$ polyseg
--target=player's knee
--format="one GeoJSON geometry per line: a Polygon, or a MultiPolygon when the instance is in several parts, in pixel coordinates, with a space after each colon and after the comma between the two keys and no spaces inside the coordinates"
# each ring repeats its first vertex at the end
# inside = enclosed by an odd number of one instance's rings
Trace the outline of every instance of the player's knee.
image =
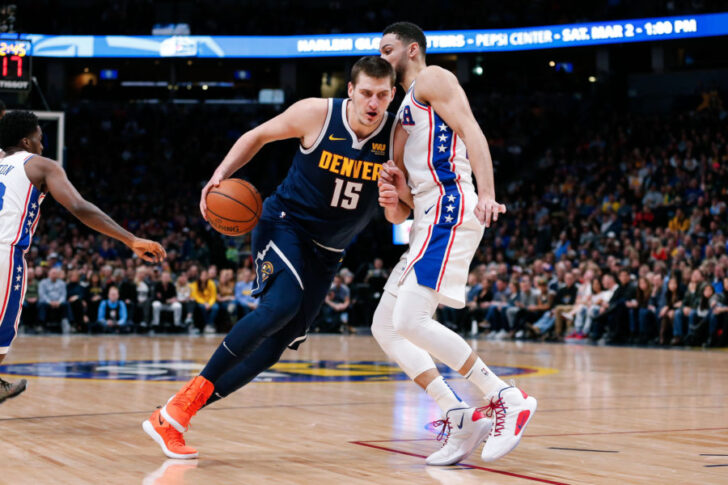
{"type": "Polygon", "coordinates": [[[160,309],[162,305],[160,301],[153,301],[152,304],[153,309],[158,310],[156,309],[160,309]]]}
{"type": "Polygon", "coordinates": [[[302,292],[298,291],[280,298],[267,298],[257,307],[256,312],[264,314],[266,319],[272,322],[286,322],[291,320],[300,310],[303,300],[303,296],[302,292]]]}
{"type": "Polygon", "coordinates": [[[373,317],[371,329],[372,334],[377,342],[381,345],[387,340],[387,336],[393,334],[392,316],[391,309],[385,309],[381,301],[375,311],[373,317]]]}
{"type": "Polygon", "coordinates": [[[393,327],[396,332],[402,336],[409,339],[416,333],[422,318],[421,312],[416,308],[410,308],[400,299],[395,306],[392,317],[393,327]]]}

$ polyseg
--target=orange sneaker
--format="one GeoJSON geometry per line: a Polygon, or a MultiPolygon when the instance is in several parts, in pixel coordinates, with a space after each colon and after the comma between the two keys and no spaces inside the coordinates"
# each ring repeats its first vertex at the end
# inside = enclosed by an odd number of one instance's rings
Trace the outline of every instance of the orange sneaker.
{"type": "Polygon", "coordinates": [[[165,455],[170,458],[183,459],[190,459],[197,458],[198,454],[197,450],[187,446],[183,437],[182,433],[178,432],[173,426],[162,417],[160,410],[156,410],[148,420],[144,421],[143,428],[146,433],[160,445],[165,455]]]}
{"type": "Polygon", "coordinates": [[[207,401],[214,390],[214,384],[202,376],[197,376],[191,380],[174,396],[169,401],[161,410],[161,414],[166,421],[181,433],[186,431],[191,419],[196,413],[207,401]]]}

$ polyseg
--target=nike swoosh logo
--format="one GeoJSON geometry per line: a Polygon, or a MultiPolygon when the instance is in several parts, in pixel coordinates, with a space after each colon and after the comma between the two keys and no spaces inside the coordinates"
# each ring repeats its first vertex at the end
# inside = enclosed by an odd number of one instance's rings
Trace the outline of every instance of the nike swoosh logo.
{"type": "Polygon", "coordinates": [[[462,429],[464,420],[464,415],[465,414],[461,415],[461,419],[459,424],[458,425],[458,429],[462,429]]]}
{"type": "Polygon", "coordinates": [[[428,214],[431,209],[434,208],[435,205],[434,204],[423,212],[426,214],[428,214]]]}
{"type": "Polygon", "coordinates": [[[523,427],[524,427],[530,416],[530,412],[529,410],[525,410],[520,413],[517,419],[516,426],[515,435],[517,436],[521,431],[523,427]]]}
{"type": "Polygon", "coordinates": [[[342,138],[334,137],[333,134],[330,134],[328,138],[329,140],[334,141],[341,141],[346,140],[346,138],[342,138]]]}

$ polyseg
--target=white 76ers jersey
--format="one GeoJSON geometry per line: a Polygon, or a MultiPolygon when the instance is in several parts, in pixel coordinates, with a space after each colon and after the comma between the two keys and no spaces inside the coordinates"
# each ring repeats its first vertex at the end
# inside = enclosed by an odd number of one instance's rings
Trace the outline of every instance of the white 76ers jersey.
{"type": "Polygon", "coordinates": [[[29,248],[31,240],[39,219],[40,211],[40,205],[45,195],[32,185],[25,172],[24,164],[35,155],[28,152],[22,151],[0,158],[0,247],[14,246],[25,251],[29,248]]]}
{"type": "Polygon", "coordinates": [[[404,148],[404,163],[408,173],[408,182],[414,197],[414,221],[410,235],[410,246],[393,272],[385,288],[390,293],[397,294],[399,285],[403,284],[410,271],[414,271],[417,284],[437,291],[439,302],[457,308],[463,307],[465,303],[465,288],[469,265],[483,235],[483,227],[474,215],[477,199],[472,180],[470,164],[466,156],[466,147],[462,141],[435,111],[432,107],[419,102],[415,97],[413,83],[400,107],[398,119],[409,135],[404,148]]]}
{"type": "Polygon", "coordinates": [[[467,160],[465,144],[434,110],[431,106],[419,102],[414,95],[415,83],[413,82],[399,108],[398,119],[409,135],[404,148],[404,163],[408,173],[408,182],[414,197],[433,190],[443,196],[456,188],[457,184],[461,190],[473,191],[470,162],[467,160]]]}

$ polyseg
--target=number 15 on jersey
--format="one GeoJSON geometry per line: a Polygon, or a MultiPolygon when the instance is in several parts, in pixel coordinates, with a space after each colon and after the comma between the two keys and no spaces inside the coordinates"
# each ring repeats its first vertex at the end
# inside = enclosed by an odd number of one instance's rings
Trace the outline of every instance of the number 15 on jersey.
{"type": "Polygon", "coordinates": [[[330,205],[333,207],[338,207],[349,210],[353,210],[357,207],[363,184],[359,182],[347,181],[340,178],[336,178],[333,196],[330,205]]]}

